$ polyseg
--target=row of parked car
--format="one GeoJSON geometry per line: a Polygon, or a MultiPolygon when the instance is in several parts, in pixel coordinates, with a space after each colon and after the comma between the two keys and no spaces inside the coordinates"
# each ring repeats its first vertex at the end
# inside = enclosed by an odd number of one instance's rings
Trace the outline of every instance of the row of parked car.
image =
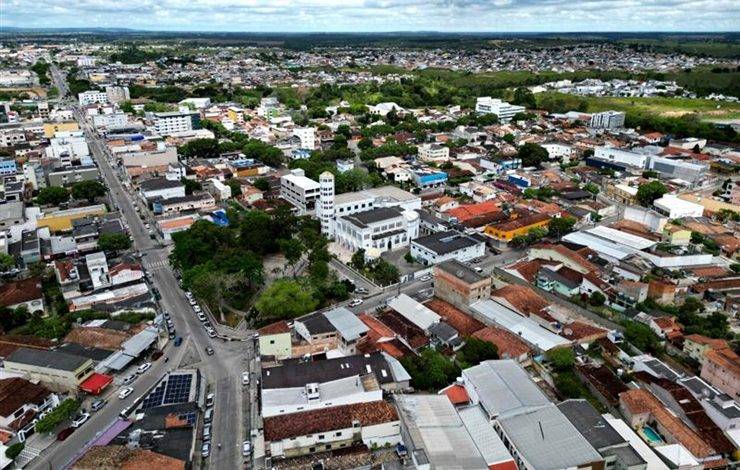
{"type": "MultiPolygon", "coordinates": [[[[198,319],[202,322],[205,330],[210,338],[215,338],[217,335],[215,330],[200,306],[198,304],[193,295],[191,291],[186,291],[185,295],[187,299],[198,319]]],[[[209,355],[213,353],[210,351],[209,355]]]]}
{"type": "MultiPolygon", "coordinates": [[[[212,429],[215,400],[215,393],[209,393],[206,397],[205,405],[206,409],[204,415],[204,424],[202,436],[201,457],[205,459],[210,456],[212,441],[212,429]]],[[[248,440],[242,442],[242,455],[245,457],[249,457],[251,453],[251,442],[248,440]]],[[[220,443],[217,445],[220,450],[220,443]]]]}

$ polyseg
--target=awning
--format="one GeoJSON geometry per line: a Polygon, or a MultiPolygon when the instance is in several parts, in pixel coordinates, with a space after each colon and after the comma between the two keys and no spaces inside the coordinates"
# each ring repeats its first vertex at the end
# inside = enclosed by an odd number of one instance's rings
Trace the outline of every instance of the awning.
{"type": "Polygon", "coordinates": [[[93,373],[90,377],[80,384],[80,389],[86,392],[94,395],[98,395],[113,381],[113,377],[108,375],[97,373],[93,373]]]}

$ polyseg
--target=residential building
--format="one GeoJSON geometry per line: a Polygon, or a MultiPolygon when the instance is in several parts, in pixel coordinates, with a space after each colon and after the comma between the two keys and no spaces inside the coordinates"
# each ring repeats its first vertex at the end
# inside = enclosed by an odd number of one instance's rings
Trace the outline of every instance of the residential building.
{"type": "Polygon", "coordinates": [[[78,100],[81,107],[87,106],[91,104],[107,104],[109,99],[106,92],[94,90],[87,90],[89,91],[82,92],[78,94],[78,100]]]}
{"type": "Polygon", "coordinates": [[[648,159],[648,155],[606,146],[595,147],[594,157],[598,159],[613,163],[624,165],[641,169],[646,167],[648,159]]]}
{"type": "Polygon", "coordinates": [[[624,112],[612,111],[605,111],[603,112],[595,113],[591,115],[591,119],[589,125],[589,127],[596,129],[600,129],[615,130],[624,127],[626,114],[624,112]]]}
{"type": "Polygon", "coordinates": [[[266,448],[273,459],[294,457],[348,447],[359,441],[369,448],[391,446],[401,442],[399,418],[395,408],[386,402],[379,401],[368,403],[358,403],[264,418],[264,436],[266,448]]]}
{"type": "Polygon", "coordinates": [[[323,312],[314,312],[295,319],[293,327],[297,335],[310,343],[324,342],[331,339],[335,339],[338,348],[343,354],[348,355],[356,354],[357,342],[368,332],[368,327],[353,313],[343,307],[339,307],[323,312]]]}
{"type": "Polygon", "coordinates": [[[129,89],[127,86],[109,86],[105,88],[105,93],[107,97],[107,101],[110,103],[120,103],[131,99],[129,89]]]}
{"type": "Polygon", "coordinates": [[[35,422],[33,420],[38,414],[59,404],[59,397],[41,384],[34,383],[19,377],[0,378],[0,431],[17,437],[19,442],[24,442],[26,438],[34,433],[35,422]]]}
{"type": "Polygon", "coordinates": [[[96,205],[46,212],[37,221],[38,228],[48,227],[51,232],[71,231],[73,227],[73,221],[87,217],[95,217],[104,215],[106,211],[106,206],[101,204],[96,205]]]}
{"type": "Polygon", "coordinates": [[[510,122],[517,113],[523,113],[527,109],[523,106],[513,105],[496,98],[486,97],[477,97],[475,111],[479,114],[495,114],[498,118],[500,122],[505,123],[510,122]]]}
{"type": "Polygon", "coordinates": [[[711,385],[727,394],[735,400],[740,401],[740,357],[730,348],[724,349],[711,349],[705,352],[704,356],[704,360],[701,371],[701,378],[705,380],[711,385]]]}
{"type": "Polygon", "coordinates": [[[139,190],[143,198],[150,201],[160,198],[164,200],[175,198],[183,198],[186,196],[184,183],[177,181],[169,180],[165,178],[152,178],[141,182],[139,186],[139,190]]]}
{"type": "Polygon", "coordinates": [[[511,217],[507,220],[500,222],[487,225],[484,230],[485,234],[498,240],[509,242],[516,237],[527,235],[531,230],[539,228],[544,228],[548,226],[551,218],[546,214],[542,213],[530,213],[521,216],[511,217]]]}
{"type": "Polygon", "coordinates": [[[449,230],[428,235],[412,240],[410,248],[411,257],[425,265],[433,265],[448,260],[454,259],[464,262],[473,259],[485,256],[486,248],[485,240],[476,235],[470,235],[453,230],[449,230]]]}
{"type": "Polygon", "coordinates": [[[93,373],[93,361],[85,357],[55,351],[24,348],[19,348],[4,360],[4,367],[6,371],[23,375],[27,380],[40,382],[52,390],[69,392],[76,391],[80,384],[93,373]]]}
{"type": "Polygon", "coordinates": [[[165,112],[163,113],[154,113],[153,118],[154,126],[157,133],[161,135],[168,135],[200,129],[200,116],[198,113],[184,112],[165,112]]]}
{"type": "Polygon", "coordinates": [[[428,161],[439,162],[443,162],[449,160],[449,147],[433,143],[426,143],[418,146],[418,157],[421,161],[430,162],[428,161]]]}
{"type": "Polygon", "coordinates": [[[107,259],[103,251],[95,253],[89,254],[85,256],[86,267],[89,273],[93,288],[93,291],[111,286],[111,280],[108,267],[107,259]]]}
{"type": "Polygon", "coordinates": [[[45,309],[44,301],[44,297],[41,280],[37,277],[12,282],[8,282],[0,287],[0,307],[4,307],[13,310],[23,306],[32,314],[44,313],[45,309]]]}
{"type": "Polygon", "coordinates": [[[403,210],[397,207],[381,207],[362,212],[358,212],[350,215],[342,216],[336,220],[335,238],[338,244],[343,248],[354,252],[360,249],[364,249],[368,257],[375,258],[384,252],[408,246],[411,240],[418,237],[419,231],[419,217],[417,212],[410,210],[403,210]]]}
{"type": "Polygon", "coordinates": [[[683,347],[683,352],[698,363],[702,365],[705,361],[705,355],[708,350],[718,350],[730,348],[726,340],[712,338],[698,334],[692,334],[684,336],[683,347]]]}
{"type": "Polygon", "coordinates": [[[300,169],[293,169],[290,173],[285,175],[280,178],[280,197],[284,199],[297,208],[301,215],[312,214],[316,211],[315,205],[320,196],[320,184],[305,176],[304,170],[300,169]]]}
{"type": "Polygon", "coordinates": [[[423,168],[410,170],[410,175],[412,180],[416,186],[422,189],[426,189],[444,186],[448,178],[447,172],[423,168]]]}
{"type": "Polygon", "coordinates": [[[292,348],[291,328],[286,321],[280,321],[263,327],[258,330],[259,340],[259,351],[261,356],[273,357],[279,360],[291,356],[292,348]]]}
{"type": "Polygon", "coordinates": [[[316,128],[312,127],[295,127],[292,134],[300,139],[300,148],[310,150],[315,150],[315,143],[316,135],[315,137],[316,128]]]}
{"type": "Polygon", "coordinates": [[[43,133],[44,137],[49,138],[54,137],[56,133],[70,132],[74,132],[79,131],[79,126],[76,121],[61,121],[59,122],[49,122],[43,124],[43,133]]]}
{"type": "Polygon", "coordinates": [[[24,224],[25,220],[24,203],[19,201],[8,201],[0,204],[0,229],[4,230],[14,226],[18,226],[24,224]]]}
{"type": "Polygon", "coordinates": [[[98,168],[93,163],[92,165],[76,166],[68,166],[57,169],[47,174],[47,176],[50,186],[69,186],[82,181],[94,181],[98,180],[100,176],[98,168]]]}
{"type": "Polygon", "coordinates": [[[435,290],[436,296],[463,310],[467,309],[471,304],[490,297],[492,281],[490,277],[484,276],[457,260],[453,259],[436,264],[434,268],[435,290]]]}

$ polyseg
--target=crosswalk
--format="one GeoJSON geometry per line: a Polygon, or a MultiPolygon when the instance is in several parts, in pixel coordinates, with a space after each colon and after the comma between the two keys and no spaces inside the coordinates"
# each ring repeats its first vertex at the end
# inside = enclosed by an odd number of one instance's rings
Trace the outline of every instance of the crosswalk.
{"type": "Polygon", "coordinates": [[[159,260],[157,261],[149,262],[145,262],[144,265],[145,269],[150,270],[155,270],[163,268],[169,267],[169,264],[167,260],[159,260]]]}

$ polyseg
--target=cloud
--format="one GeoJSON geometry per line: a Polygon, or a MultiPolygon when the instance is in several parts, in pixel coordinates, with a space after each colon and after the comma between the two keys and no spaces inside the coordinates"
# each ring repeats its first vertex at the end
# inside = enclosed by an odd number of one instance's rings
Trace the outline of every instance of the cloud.
{"type": "Polygon", "coordinates": [[[128,0],[121,2],[106,0],[2,0],[1,26],[50,27],[124,27],[150,30],[255,31],[406,31],[421,30],[475,32],[575,31],[736,31],[740,22],[740,3],[735,0],[493,0],[128,0]]]}

